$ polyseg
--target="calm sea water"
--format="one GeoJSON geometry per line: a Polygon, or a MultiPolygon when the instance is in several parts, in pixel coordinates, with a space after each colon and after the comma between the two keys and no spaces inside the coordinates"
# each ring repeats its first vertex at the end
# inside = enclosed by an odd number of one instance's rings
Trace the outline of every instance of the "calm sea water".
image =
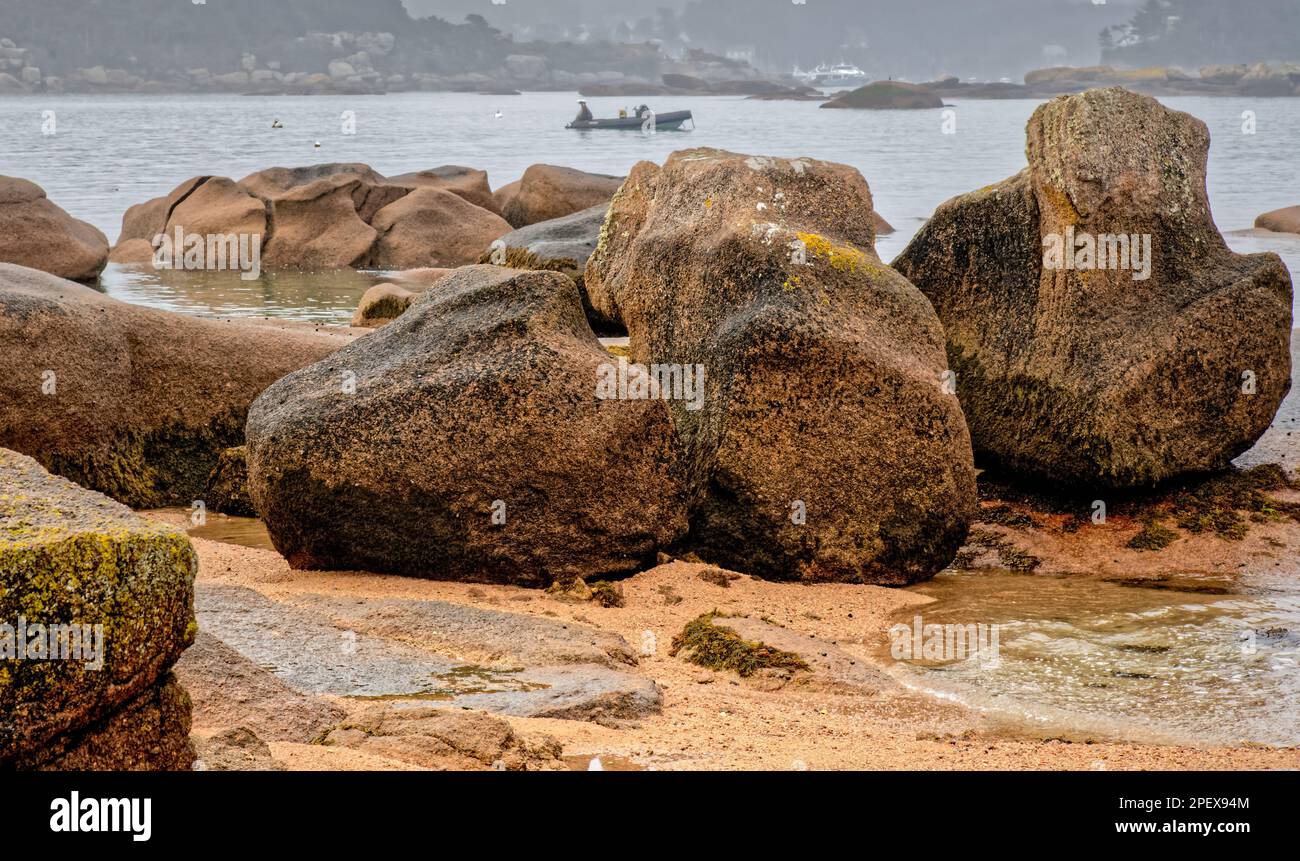
{"type": "MultiPolygon", "coordinates": [[[[692,109],[697,125],[695,131],[657,134],[567,131],[564,126],[576,111],[576,95],[550,93],[508,97],[467,94],[400,94],[377,97],[275,97],[195,96],[8,97],[0,99],[0,173],[25,177],[41,184],[54,201],[116,239],[127,206],[168,192],[183,179],[203,173],[239,177],[272,165],[292,166],[329,161],[360,161],[393,175],[448,163],[487,169],[494,188],[519,178],[530,164],[544,162],[621,175],[640,159],[662,161],[671,151],[690,146],[710,146],[763,155],[812,157],[848,163],[860,169],[871,184],[878,210],[899,230],[878,243],[885,261],[896,255],[941,201],[1012,175],[1024,166],[1024,127],[1036,101],[957,101],[957,134],[943,135],[938,111],[826,111],[809,102],[761,102],[732,97],[676,97],[646,100],[658,111],[692,109]],[[44,111],[55,111],[57,134],[41,134],[44,111]],[[343,112],[355,112],[356,134],[343,135],[343,112]]],[[[1237,251],[1274,250],[1300,273],[1300,237],[1233,236],[1231,232],[1250,228],[1258,214],[1300,202],[1300,100],[1176,98],[1165,101],[1206,121],[1214,135],[1208,183],[1217,223],[1237,251]],[[1242,113],[1255,111],[1257,134],[1242,134],[1242,113]]],[[[221,290],[210,279],[161,281],[153,275],[113,270],[104,279],[108,291],[129,301],[203,313],[264,313],[320,320],[346,320],[365,283],[343,288],[337,278],[323,283],[315,302],[300,302],[313,283],[290,278],[282,291],[276,279],[221,290]]],[[[592,99],[595,114],[606,117],[642,99],[592,99]]]]}
{"type": "Polygon", "coordinates": [[[1253,743],[1282,746],[1300,745],[1300,592],[1296,560],[1287,560],[1266,575],[1252,570],[1228,579],[1188,574],[1183,581],[1146,588],[1151,584],[1107,582],[1092,578],[1056,578],[1008,572],[949,572],[912,590],[935,598],[938,602],[900,615],[896,621],[912,628],[917,611],[927,625],[980,623],[999,626],[999,661],[991,662],[977,657],[942,665],[914,663],[899,668],[898,677],[907,684],[987,712],[993,719],[1040,731],[1160,743],[1253,743]]]}

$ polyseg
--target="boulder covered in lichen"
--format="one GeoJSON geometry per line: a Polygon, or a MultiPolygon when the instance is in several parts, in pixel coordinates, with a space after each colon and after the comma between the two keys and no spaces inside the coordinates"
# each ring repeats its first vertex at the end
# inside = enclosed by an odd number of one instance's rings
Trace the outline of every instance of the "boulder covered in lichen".
{"type": "Polygon", "coordinates": [[[484,250],[479,262],[496,264],[518,269],[556,271],[572,277],[578,287],[589,320],[598,334],[616,333],[620,328],[592,308],[584,286],[584,275],[587,262],[596,247],[609,208],[608,203],[601,203],[570,215],[529,225],[506,234],[484,250]]]}
{"type": "Polygon", "coordinates": [[[24,179],[0,176],[0,261],[37,268],[60,277],[81,281],[95,281],[107,264],[109,249],[106,237],[94,226],[74,218],[47,198],[45,191],[39,186],[24,179]]]}
{"type": "Polygon", "coordinates": [[[169,677],[168,670],[196,635],[193,586],[199,563],[187,537],[179,530],[144,520],[120,504],[48,473],[29,457],[0,448],[0,768],[187,768],[192,757],[188,752],[189,702],[169,677]]]}
{"type": "Polygon", "coordinates": [[[350,335],[319,333],[300,327],[201,319],[122,303],[89,288],[30,269],[0,263],[0,445],[30,455],[51,471],[138,508],[185,505],[201,498],[221,451],[243,442],[243,426],[249,405],[262,390],[285,374],[316,361],[349,342],[350,335]]]}
{"type": "Polygon", "coordinates": [[[1291,384],[1292,279],[1276,254],[1236,255],[1228,249],[1212,220],[1205,188],[1209,134],[1204,122],[1117,87],[1057,99],[1038,108],[1028,125],[1028,169],[1001,183],[954,199],[942,205],[893,265],[930,297],[945,327],[950,362],[977,452],[987,465],[1051,481],[1109,488],[1151,485],[1178,474],[1223,468],[1266,431],[1291,384]]]}
{"type": "Polygon", "coordinates": [[[598,385],[615,360],[603,349],[584,318],[575,284],[556,272],[525,272],[491,265],[460,268],[421,295],[401,317],[327,359],[288,376],[265,391],[250,411],[246,435],[251,494],[277,548],[295,568],[380,571],[442,579],[547,586],[557,580],[628,575],[640,569],[686,530],[685,498],[670,421],[662,400],[598,398],[598,385]]]}
{"type": "Polygon", "coordinates": [[[805,159],[757,158],[709,149],[676,152],[664,166],[638,163],[615,198],[585,279],[595,308],[628,327],[632,360],[642,365],[704,369],[701,397],[668,401],[687,455],[695,504],[690,539],[709,562],[773,579],[901,584],[930,578],[949,563],[962,543],[976,504],[971,444],[957,399],[944,389],[943,332],[932,308],[918,290],[875,256],[872,195],[862,174],[847,166],[805,159]]]}

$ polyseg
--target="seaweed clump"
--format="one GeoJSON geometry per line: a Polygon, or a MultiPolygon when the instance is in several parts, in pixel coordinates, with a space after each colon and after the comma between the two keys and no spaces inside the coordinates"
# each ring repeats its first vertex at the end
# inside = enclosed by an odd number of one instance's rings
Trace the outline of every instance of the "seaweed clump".
{"type": "Polygon", "coordinates": [[[1159,551],[1164,549],[1174,542],[1179,537],[1177,532],[1167,527],[1159,519],[1151,519],[1145,525],[1142,530],[1129,541],[1127,545],[1130,549],[1145,551],[1159,551]]]}
{"type": "Polygon", "coordinates": [[[1258,522],[1287,519],[1300,520],[1300,505],[1269,498],[1268,492],[1297,487],[1287,477],[1282,468],[1276,465],[1263,465],[1213,477],[1195,486],[1180,490],[1173,498],[1173,514],[1179,527],[1195,534],[1213,532],[1228,540],[1242,540],[1247,536],[1248,524],[1243,512],[1258,522]]]}
{"type": "Polygon", "coordinates": [[[987,550],[996,553],[1000,567],[1008,570],[1025,573],[1034,571],[1042,564],[1040,559],[1016,547],[1014,543],[995,531],[977,528],[970,530],[967,539],[967,547],[958,553],[952,566],[960,570],[971,570],[987,550]]]}
{"type": "Polygon", "coordinates": [[[625,606],[625,596],[621,586],[605,581],[599,581],[591,585],[591,601],[605,608],[621,608],[625,606]]]}
{"type": "Polygon", "coordinates": [[[763,669],[810,670],[808,664],[797,654],[777,649],[762,643],[746,640],[733,630],[713,623],[719,614],[716,610],[700,616],[688,624],[673,640],[669,655],[676,657],[680,652],[686,661],[711,669],[734,671],[746,679],[763,669]]]}

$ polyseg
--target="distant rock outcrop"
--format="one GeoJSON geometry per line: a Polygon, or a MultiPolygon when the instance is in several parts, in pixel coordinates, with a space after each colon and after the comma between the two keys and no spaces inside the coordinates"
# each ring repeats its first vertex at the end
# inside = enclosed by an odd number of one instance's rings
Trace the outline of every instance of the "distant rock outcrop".
{"type": "Polygon", "coordinates": [[[44,189],[24,179],[0,176],[0,262],[40,269],[62,278],[78,281],[95,281],[108,262],[108,245],[106,237],[92,225],[76,219],[47,199],[44,189]]]}
{"type": "Polygon", "coordinates": [[[349,268],[408,269],[423,267],[454,267],[474,262],[483,246],[510,230],[510,225],[493,211],[485,173],[458,167],[437,168],[400,179],[387,179],[365,164],[326,164],[297,168],[270,168],[236,181],[221,177],[197,177],[186,181],[167,196],[134,206],[124,215],[122,233],[112,255],[113,262],[143,264],[154,259],[154,238],[230,236],[256,238],[259,243],[261,266],[305,270],[349,268]]]}
{"type": "Polygon", "coordinates": [[[838,95],[821,105],[822,108],[835,109],[922,109],[943,108],[943,99],[930,89],[920,85],[894,81],[877,81],[854,90],[838,95]]]}
{"type": "Polygon", "coordinates": [[[1003,182],[943,204],[893,265],[930,297],[946,329],[949,359],[978,455],[989,465],[1059,483],[1092,487],[1149,486],[1178,474],[1223,468],[1264,434],[1291,385],[1292,279],[1276,254],[1236,255],[1228,249],[1212,220],[1205,186],[1209,133],[1203,122],[1127,90],[1112,88],[1057,99],[1038,108],[1028,126],[1028,169],[1003,182]]]}

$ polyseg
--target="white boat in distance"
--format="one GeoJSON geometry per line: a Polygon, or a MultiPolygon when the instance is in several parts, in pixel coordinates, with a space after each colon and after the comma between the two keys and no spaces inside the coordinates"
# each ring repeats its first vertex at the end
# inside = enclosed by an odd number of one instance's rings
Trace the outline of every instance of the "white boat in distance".
{"type": "Polygon", "coordinates": [[[857,87],[869,83],[870,79],[866,72],[853,64],[842,62],[833,66],[822,64],[810,71],[802,71],[796,66],[793,73],[795,78],[806,82],[814,86],[833,87],[857,87]]]}

